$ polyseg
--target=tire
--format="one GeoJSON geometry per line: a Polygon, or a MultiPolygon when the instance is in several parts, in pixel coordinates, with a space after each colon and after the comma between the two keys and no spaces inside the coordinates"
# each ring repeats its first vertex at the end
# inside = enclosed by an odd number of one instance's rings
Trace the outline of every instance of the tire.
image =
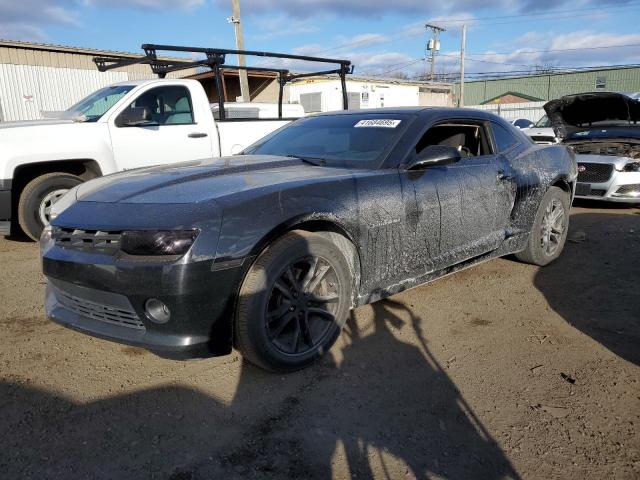
{"type": "Polygon", "coordinates": [[[545,266],[558,258],[564,247],[568,233],[570,205],[570,194],[557,187],[550,187],[540,202],[529,238],[526,249],[516,254],[517,258],[524,262],[540,266],[545,266]]]}
{"type": "Polygon", "coordinates": [[[22,191],[20,195],[18,207],[18,217],[19,225],[27,236],[36,241],[40,238],[43,228],[48,224],[47,209],[65,193],[82,182],[80,178],[70,174],[58,172],[59,173],[51,173],[40,176],[28,183],[22,191]]]}
{"type": "Polygon", "coordinates": [[[318,234],[297,230],[285,234],[261,253],[248,272],[241,287],[235,317],[235,344],[246,360],[266,370],[277,372],[289,372],[304,368],[319,358],[336,342],[351,307],[352,281],[353,276],[345,255],[329,238],[318,234]]]}

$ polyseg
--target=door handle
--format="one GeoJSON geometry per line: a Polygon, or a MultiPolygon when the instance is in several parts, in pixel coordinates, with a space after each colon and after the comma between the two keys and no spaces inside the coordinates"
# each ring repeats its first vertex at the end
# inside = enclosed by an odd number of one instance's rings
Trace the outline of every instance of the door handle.
{"type": "Polygon", "coordinates": [[[498,170],[497,175],[497,180],[502,181],[510,181],[514,179],[514,177],[506,174],[503,170],[498,170]]]}
{"type": "Polygon", "coordinates": [[[190,138],[201,138],[206,137],[209,135],[206,133],[195,132],[188,134],[189,139],[190,138]]]}

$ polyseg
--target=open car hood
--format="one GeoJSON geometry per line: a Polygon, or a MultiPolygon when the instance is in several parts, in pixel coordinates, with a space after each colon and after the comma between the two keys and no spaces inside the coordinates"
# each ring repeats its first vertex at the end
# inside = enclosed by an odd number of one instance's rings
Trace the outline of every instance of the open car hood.
{"type": "Polygon", "coordinates": [[[543,106],[558,137],[565,139],[577,132],[614,126],[631,126],[640,128],[640,93],[594,92],[565,96],[547,103],[543,106]]]}

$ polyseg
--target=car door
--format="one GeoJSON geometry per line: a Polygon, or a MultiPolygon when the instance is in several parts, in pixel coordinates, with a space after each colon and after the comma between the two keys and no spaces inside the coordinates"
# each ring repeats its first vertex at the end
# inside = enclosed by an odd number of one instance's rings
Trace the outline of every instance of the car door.
{"type": "Polygon", "coordinates": [[[127,112],[120,112],[109,124],[115,161],[119,168],[126,169],[200,159],[210,157],[212,153],[212,145],[209,133],[198,127],[189,90],[181,85],[168,85],[153,88],[142,93],[125,109],[147,107],[151,112],[151,118],[148,123],[137,126],[120,126],[117,118],[127,112]]]}
{"type": "Polygon", "coordinates": [[[425,268],[430,271],[438,270],[488,252],[500,246],[505,237],[504,227],[498,221],[498,192],[500,185],[508,175],[504,170],[504,159],[499,155],[495,154],[486,122],[453,119],[439,122],[427,130],[417,143],[414,150],[415,155],[428,145],[446,145],[455,147],[464,152],[463,158],[456,163],[445,165],[435,165],[419,171],[401,171],[406,210],[414,215],[416,235],[414,241],[414,248],[421,248],[425,253],[425,268]]]}

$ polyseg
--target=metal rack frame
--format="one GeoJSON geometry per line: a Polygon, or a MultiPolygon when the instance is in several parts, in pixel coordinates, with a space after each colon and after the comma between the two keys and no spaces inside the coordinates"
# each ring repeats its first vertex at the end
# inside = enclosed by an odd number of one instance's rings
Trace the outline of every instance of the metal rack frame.
{"type": "Polygon", "coordinates": [[[320,75],[335,74],[339,75],[341,82],[343,102],[343,109],[348,109],[348,99],[346,85],[346,75],[353,73],[354,68],[350,60],[335,59],[309,56],[256,51],[178,46],[171,45],[143,44],[144,56],[132,58],[102,57],[95,57],[93,60],[100,72],[136,64],[146,64],[150,65],[152,72],[160,78],[165,78],[167,73],[198,67],[209,67],[214,72],[219,108],[220,120],[226,117],[224,107],[225,101],[222,83],[221,69],[266,72],[276,73],[279,86],[278,107],[278,118],[282,118],[282,107],[284,87],[289,82],[296,79],[320,75]],[[294,74],[287,69],[231,65],[226,64],[226,55],[240,55],[305,61],[318,63],[335,64],[340,66],[336,69],[294,74]],[[157,51],[192,53],[203,53],[207,58],[200,60],[158,59],[157,51]]]}

